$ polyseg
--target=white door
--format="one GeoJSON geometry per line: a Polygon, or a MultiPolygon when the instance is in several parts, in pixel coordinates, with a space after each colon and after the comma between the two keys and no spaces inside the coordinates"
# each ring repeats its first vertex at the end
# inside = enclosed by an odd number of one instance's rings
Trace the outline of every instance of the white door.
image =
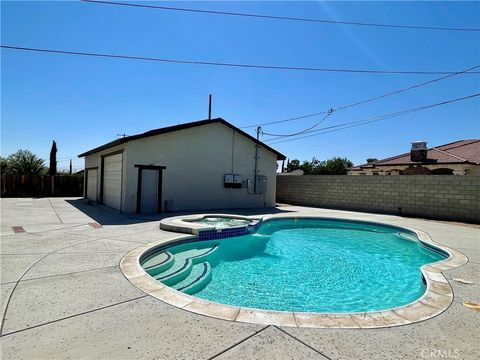
{"type": "Polygon", "coordinates": [[[98,178],[97,173],[98,173],[97,169],[90,169],[86,171],[87,175],[87,192],[86,196],[88,200],[97,201],[97,180],[98,178]]]}
{"type": "Polygon", "coordinates": [[[141,197],[141,207],[140,211],[143,213],[152,213],[157,212],[158,192],[159,170],[151,170],[143,169],[142,172],[141,197]]]}
{"type": "Polygon", "coordinates": [[[119,210],[121,209],[122,189],[122,164],[123,158],[122,154],[108,156],[104,158],[104,174],[103,203],[108,206],[119,210]]]}

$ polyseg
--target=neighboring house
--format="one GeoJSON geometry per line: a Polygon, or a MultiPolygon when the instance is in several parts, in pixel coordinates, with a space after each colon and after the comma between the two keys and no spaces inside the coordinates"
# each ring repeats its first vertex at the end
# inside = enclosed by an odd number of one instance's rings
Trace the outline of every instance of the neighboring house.
{"type": "Polygon", "coordinates": [[[85,157],[85,192],[84,196],[88,199],[128,213],[233,208],[273,207],[275,203],[277,160],[284,160],[285,156],[224,120],[220,118],[187,123],[153,130],[141,134],[124,137],[83,153],[78,157],[85,157]]]}
{"type": "Polygon", "coordinates": [[[297,169],[290,172],[279,173],[278,175],[295,176],[299,176],[304,175],[304,171],[301,169],[297,169]]]}
{"type": "Polygon", "coordinates": [[[427,149],[426,142],[413,142],[411,152],[392,157],[353,167],[350,171],[348,175],[423,175],[432,174],[455,175],[480,175],[480,139],[474,139],[470,140],[462,140],[439,146],[427,149]]]}

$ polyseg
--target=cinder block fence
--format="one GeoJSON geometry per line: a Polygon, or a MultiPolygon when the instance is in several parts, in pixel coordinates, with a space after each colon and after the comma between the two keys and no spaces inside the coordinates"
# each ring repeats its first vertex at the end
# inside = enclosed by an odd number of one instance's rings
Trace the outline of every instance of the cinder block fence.
{"type": "Polygon", "coordinates": [[[292,176],[278,175],[277,179],[276,202],[296,205],[372,212],[469,222],[480,223],[480,176],[456,176],[442,175],[410,176],[358,176],[336,175],[292,176]]]}

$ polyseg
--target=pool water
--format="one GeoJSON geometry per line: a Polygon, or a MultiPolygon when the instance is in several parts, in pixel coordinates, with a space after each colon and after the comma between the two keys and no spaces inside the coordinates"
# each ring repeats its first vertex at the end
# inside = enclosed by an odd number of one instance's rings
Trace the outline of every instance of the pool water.
{"type": "Polygon", "coordinates": [[[252,223],[251,220],[235,218],[223,217],[204,217],[204,218],[192,220],[185,220],[187,221],[197,223],[214,226],[218,228],[223,228],[241,226],[246,226],[252,223]]]}
{"type": "Polygon", "coordinates": [[[237,306],[282,311],[317,312],[358,312],[383,310],[404,305],[419,299],[426,290],[420,270],[421,265],[445,259],[447,254],[423,246],[413,232],[393,227],[349,221],[313,219],[286,219],[265,221],[254,234],[213,241],[193,242],[174,246],[157,252],[159,256],[166,251],[179,260],[172,267],[153,276],[160,281],[167,275],[167,285],[206,300],[237,306]],[[188,260],[192,265],[188,275],[183,274],[178,283],[175,277],[188,260]]]}

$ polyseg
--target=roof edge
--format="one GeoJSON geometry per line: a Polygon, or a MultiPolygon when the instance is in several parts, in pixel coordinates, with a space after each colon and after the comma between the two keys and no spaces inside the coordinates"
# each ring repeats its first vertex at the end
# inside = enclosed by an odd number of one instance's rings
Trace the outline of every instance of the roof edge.
{"type": "Polygon", "coordinates": [[[118,139],[105,144],[82,153],[78,155],[79,158],[94,154],[112,147],[143,138],[149,137],[192,128],[216,123],[220,123],[230,128],[253,141],[271,152],[277,155],[277,160],[285,160],[286,156],[242,130],[222,118],[216,118],[212,119],[208,119],[176,125],[150,130],[146,132],[118,139]]]}
{"type": "Polygon", "coordinates": [[[360,170],[373,169],[379,167],[385,167],[400,166],[421,165],[426,165],[424,166],[433,165],[449,165],[462,164],[479,165],[478,163],[472,162],[471,161],[455,162],[451,161],[453,162],[430,163],[412,162],[408,163],[388,164],[380,164],[370,167],[366,167],[361,166],[361,165],[350,168],[352,170],[360,170]]]}
{"type": "MultiPolygon", "coordinates": [[[[448,150],[454,149],[460,147],[466,146],[480,141],[480,139],[462,139],[445,144],[431,147],[426,150],[431,151],[437,151],[449,156],[461,160],[457,162],[444,162],[444,164],[465,163],[474,164],[478,164],[467,159],[464,159],[456,155],[449,152],[448,150]],[[458,143],[458,146],[454,146],[446,150],[442,149],[442,147],[450,146],[458,143]],[[465,144],[459,144],[468,140],[471,143],[465,144]]],[[[361,168],[375,166],[377,167],[380,166],[407,165],[416,164],[416,162],[403,163],[395,164],[383,164],[383,163],[394,160],[401,157],[408,156],[411,152],[404,152],[404,153],[377,160],[377,161],[370,163],[365,163],[354,166],[353,168],[361,168]]],[[[418,164],[422,164],[419,161],[418,164]]]]}

